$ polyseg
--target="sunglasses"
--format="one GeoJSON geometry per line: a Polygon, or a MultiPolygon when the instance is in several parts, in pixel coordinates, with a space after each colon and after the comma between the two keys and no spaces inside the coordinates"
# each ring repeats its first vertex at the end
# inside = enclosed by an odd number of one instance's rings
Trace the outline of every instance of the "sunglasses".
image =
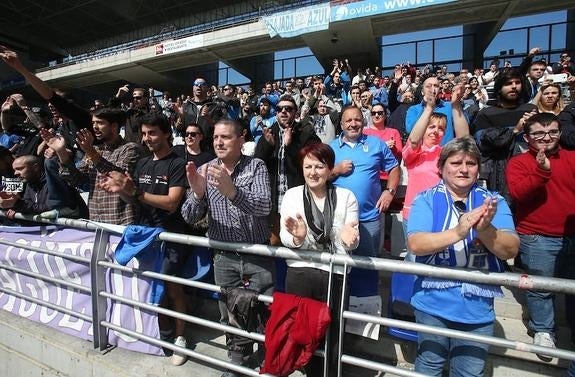
{"type": "Polygon", "coordinates": [[[192,137],[194,138],[200,134],[199,132],[186,132],[185,135],[187,137],[192,137]]]}
{"type": "Polygon", "coordinates": [[[453,205],[454,205],[458,213],[458,220],[466,211],[466,206],[465,202],[458,200],[460,201],[454,201],[453,205]]]}
{"type": "Polygon", "coordinates": [[[194,86],[201,87],[207,86],[207,83],[205,82],[197,82],[197,81],[193,83],[194,86]]]}
{"type": "Polygon", "coordinates": [[[292,106],[276,106],[276,108],[275,108],[278,113],[283,111],[284,110],[290,113],[294,111],[294,107],[292,106]]]}
{"type": "Polygon", "coordinates": [[[384,115],[384,111],[372,111],[371,114],[373,116],[382,116],[384,115]]]}
{"type": "Polygon", "coordinates": [[[140,96],[133,96],[133,99],[136,100],[140,100],[144,97],[140,96]]]}

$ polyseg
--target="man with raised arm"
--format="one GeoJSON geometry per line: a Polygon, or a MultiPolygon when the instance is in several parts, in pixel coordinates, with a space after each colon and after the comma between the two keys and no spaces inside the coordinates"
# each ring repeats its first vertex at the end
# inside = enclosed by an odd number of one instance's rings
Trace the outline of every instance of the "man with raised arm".
{"type": "Polygon", "coordinates": [[[463,94],[463,85],[458,85],[453,88],[453,93],[449,102],[439,99],[440,89],[440,84],[438,78],[433,76],[429,76],[423,82],[422,92],[423,98],[421,103],[410,107],[407,111],[406,116],[405,130],[408,135],[418,121],[427,124],[430,116],[433,112],[444,114],[447,118],[447,123],[442,146],[455,137],[454,126],[456,123],[458,128],[469,127],[467,119],[462,109],[460,102],[463,94]]]}
{"type": "Polygon", "coordinates": [[[94,112],[92,117],[93,133],[85,129],[78,132],[76,141],[78,145],[85,153],[84,163],[80,167],[76,167],[72,154],[66,148],[65,140],[60,135],[55,135],[44,128],[40,132],[49,147],[55,151],[61,176],[73,186],[77,187],[88,183],[90,192],[88,203],[90,215],[90,220],[121,225],[127,225],[134,222],[134,212],[132,204],[124,202],[118,194],[111,194],[102,189],[99,184],[110,172],[115,171],[133,173],[136,163],[140,157],[140,146],[135,143],[126,143],[119,134],[120,125],[123,123],[125,115],[123,110],[104,108],[94,112]],[[94,145],[95,140],[99,141],[99,145],[94,145]]]}

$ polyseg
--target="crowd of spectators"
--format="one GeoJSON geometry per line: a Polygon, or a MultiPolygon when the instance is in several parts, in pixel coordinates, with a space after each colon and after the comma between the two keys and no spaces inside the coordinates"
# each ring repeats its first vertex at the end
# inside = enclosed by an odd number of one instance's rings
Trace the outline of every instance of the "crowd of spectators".
{"type": "MultiPolygon", "coordinates": [[[[389,248],[384,236],[389,213],[403,208],[408,254],[436,252],[446,245],[426,252],[412,235],[425,228],[422,218],[412,218],[422,212],[417,194],[432,188],[445,193],[441,174],[453,174],[453,156],[462,152],[475,175],[465,194],[484,195],[483,188],[498,192],[492,200],[463,208],[453,222],[474,221],[465,231],[488,232],[493,219],[513,236],[498,254],[512,259],[519,249],[524,270],[556,277],[554,269],[536,269],[523,243],[530,234],[525,227],[518,229],[519,237],[508,221],[499,220],[503,210],[530,217],[513,206],[525,199],[508,185],[507,163],[519,154],[540,147],[543,139],[556,149],[534,150],[540,176],[544,176],[557,149],[575,151],[575,103],[571,101],[575,82],[575,66],[566,52],[557,63],[536,59],[541,50],[533,47],[517,68],[494,60],[485,71],[481,66],[450,73],[447,66],[415,66],[409,63],[397,64],[390,75],[384,75],[380,67],[352,69],[350,59],[335,59],[325,77],[313,76],[266,83],[260,88],[225,85],[217,87],[198,76],[191,84],[191,93],[175,95],[150,88],[124,85],[108,99],[96,100],[89,109],[72,102],[65,93],[49,86],[21,64],[16,52],[2,47],[0,58],[23,76],[46,103],[33,108],[20,93],[11,94],[2,105],[0,144],[1,206],[10,221],[17,212],[48,218],[73,217],[124,225],[135,224],[163,227],[171,231],[212,237],[241,243],[244,239],[210,227],[222,202],[230,203],[221,222],[230,221],[230,229],[245,224],[261,225],[261,221],[236,221],[233,208],[239,207],[238,220],[253,194],[244,198],[242,168],[261,178],[257,189],[268,188],[266,211],[251,208],[249,215],[264,217],[269,230],[258,229],[256,242],[300,248],[302,244],[326,251],[333,225],[347,229],[338,247],[344,253],[356,248],[355,254],[378,257],[389,248]],[[354,205],[353,222],[347,224],[339,202],[329,204],[332,191],[354,205]],[[302,192],[289,191],[296,187],[310,187],[303,190],[305,217],[284,200],[301,201],[302,192]],[[407,168],[407,195],[399,192],[401,163],[407,168]],[[318,179],[327,204],[311,189],[318,179]],[[324,216],[327,210],[336,211],[338,226],[324,216]],[[331,145],[317,150],[308,146],[318,143],[331,145]],[[532,118],[541,113],[550,113],[554,118],[532,118]],[[87,207],[78,192],[88,192],[87,207]],[[323,220],[311,225],[323,211],[323,220]],[[241,147],[241,156],[232,154],[241,147]],[[209,221],[203,218],[209,210],[209,221]]],[[[529,293],[529,315],[540,319],[529,322],[537,345],[555,347],[554,313],[548,306],[553,297],[529,293]]],[[[350,290],[353,296],[377,295],[378,276],[352,269],[350,290]]],[[[177,275],[186,251],[172,247],[165,272],[177,275]]],[[[184,291],[168,286],[169,303],[178,310],[185,312],[184,291]]],[[[175,328],[161,327],[176,344],[185,346],[182,323],[176,321],[175,328]]],[[[575,233],[575,225],[567,223],[554,234],[542,229],[543,235],[569,240],[575,233]]],[[[563,195],[563,207],[573,212],[575,196],[563,195]]],[[[185,357],[177,352],[172,360],[176,364],[184,363],[185,357]]],[[[476,268],[475,261],[448,265],[476,268]]],[[[435,315],[418,306],[418,317],[435,315]]],[[[572,296],[567,298],[567,310],[575,310],[572,296]]],[[[475,376],[484,373],[482,364],[475,368],[475,376]]],[[[441,235],[449,228],[432,226],[441,235]]],[[[484,239],[502,239],[493,232],[484,239]]],[[[466,242],[466,235],[449,243],[466,242]]],[[[434,206],[439,205],[434,196],[428,195],[434,206]]],[[[567,250],[559,245],[556,256],[567,250]]],[[[545,195],[533,190],[532,197],[545,195]]],[[[233,255],[228,264],[238,263],[233,255]]],[[[554,265],[555,257],[544,262],[554,265]]],[[[269,292],[268,284],[260,290],[269,292]]]]}

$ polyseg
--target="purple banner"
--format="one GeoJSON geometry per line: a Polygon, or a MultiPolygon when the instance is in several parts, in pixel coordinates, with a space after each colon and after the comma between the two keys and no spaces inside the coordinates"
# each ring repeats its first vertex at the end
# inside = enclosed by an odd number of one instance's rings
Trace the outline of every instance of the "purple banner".
{"type": "MultiPolygon", "coordinates": [[[[0,227],[0,239],[26,246],[44,248],[64,254],[91,258],[94,240],[94,232],[71,229],[64,229],[53,226],[44,227],[0,227]]],[[[86,286],[91,287],[89,264],[77,263],[63,258],[35,252],[30,250],[0,244],[0,263],[6,265],[86,286]]],[[[91,316],[92,308],[90,294],[77,291],[70,288],[0,268],[0,284],[5,288],[91,316]]],[[[91,341],[93,336],[92,324],[81,319],[5,293],[0,291],[0,308],[21,316],[47,325],[65,333],[91,341]]],[[[139,332],[151,337],[159,338],[159,330],[156,314],[128,306],[108,301],[107,321],[124,328],[139,332]]],[[[106,284],[108,292],[142,302],[147,302],[150,295],[151,280],[136,277],[131,274],[109,271],[106,274],[106,284]]],[[[159,355],[164,354],[160,348],[116,332],[108,330],[108,344],[136,351],[159,355]]],[[[110,260],[120,237],[111,237],[107,252],[110,260]]],[[[134,259],[127,266],[149,269],[134,259]]]]}

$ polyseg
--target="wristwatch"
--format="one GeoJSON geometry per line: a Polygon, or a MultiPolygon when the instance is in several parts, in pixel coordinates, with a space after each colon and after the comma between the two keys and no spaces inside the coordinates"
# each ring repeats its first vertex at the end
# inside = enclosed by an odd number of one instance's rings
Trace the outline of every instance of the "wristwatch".
{"type": "Polygon", "coordinates": [[[397,191],[395,190],[397,189],[389,188],[384,189],[388,191],[392,194],[393,197],[395,195],[397,191]]]}

